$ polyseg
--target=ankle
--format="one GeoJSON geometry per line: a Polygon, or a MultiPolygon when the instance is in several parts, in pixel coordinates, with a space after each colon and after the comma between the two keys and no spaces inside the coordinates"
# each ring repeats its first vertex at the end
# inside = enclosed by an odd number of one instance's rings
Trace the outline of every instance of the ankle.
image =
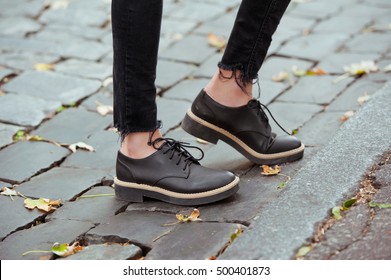
{"type": "MultiPolygon", "coordinates": [[[[129,133],[124,139],[121,144],[120,151],[124,155],[134,159],[140,159],[145,158],[156,152],[156,148],[153,146],[148,144],[150,137],[151,132],[136,132],[134,133],[129,133]]],[[[159,130],[158,130],[153,133],[151,141],[152,141],[162,136],[159,130]]]]}
{"type": "Polygon", "coordinates": [[[238,84],[235,78],[232,74],[232,71],[221,70],[218,69],[210,81],[204,89],[205,91],[212,99],[221,104],[230,107],[239,107],[247,104],[249,100],[253,99],[252,90],[252,83],[248,83],[245,88],[245,93],[243,90],[238,84]],[[233,77],[228,79],[220,79],[220,70],[224,76],[225,77],[233,77]]]}

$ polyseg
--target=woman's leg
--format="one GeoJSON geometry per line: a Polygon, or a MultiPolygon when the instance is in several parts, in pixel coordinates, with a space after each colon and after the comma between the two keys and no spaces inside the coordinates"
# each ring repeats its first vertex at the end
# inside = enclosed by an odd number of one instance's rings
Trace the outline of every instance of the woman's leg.
{"type": "Polygon", "coordinates": [[[156,118],[156,92],[155,83],[158,48],[162,15],[162,0],[112,0],[112,20],[114,63],[113,67],[114,89],[114,124],[121,135],[121,148],[118,153],[116,165],[115,192],[118,198],[134,202],[142,202],[145,196],[176,204],[187,205],[199,205],[213,202],[229,197],[237,191],[239,178],[230,172],[213,170],[199,165],[198,160],[189,153],[183,144],[175,140],[162,138],[159,129],[160,125],[156,118]]]}
{"type": "Polygon", "coordinates": [[[252,161],[258,164],[278,164],[299,159],[303,156],[304,146],[298,139],[289,135],[276,137],[271,131],[268,118],[263,109],[267,108],[252,96],[252,84],[264,60],[271,42],[271,38],[279,23],[289,3],[289,0],[243,0],[239,9],[237,17],[223,57],[213,78],[197,97],[183,120],[182,126],[187,132],[212,143],[217,143],[219,139],[225,141],[252,161]]]}

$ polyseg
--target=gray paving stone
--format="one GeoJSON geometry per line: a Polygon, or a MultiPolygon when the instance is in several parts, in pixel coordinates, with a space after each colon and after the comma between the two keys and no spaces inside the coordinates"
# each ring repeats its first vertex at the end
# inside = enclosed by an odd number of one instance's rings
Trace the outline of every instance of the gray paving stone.
{"type": "Polygon", "coordinates": [[[342,122],[340,119],[342,113],[336,112],[323,112],[318,114],[299,129],[297,136],[305,145],[310,146],[322,146],[328,143],[337,132],[342,124],[342,122]]]}
{"type": "Polygon", "coordinates": [[[357,53],[344,52],[342,53],[332,53],[323,58],[316,66],[323,69],[329,73],[337,73],[341,74],[345,73],[344,66],[348,66],[354,63],[360,63],[361,61],[365,61],[370,60],[375,61],[379,59],[380,55],[375,53],[365,53],[367,54],[357,53]]]}
{"type": "Polygon", "coordinates": [[[179,225],[176,229],[167,236],[161,238],[146,256],[145,259],[150,260],[163,260],[190,259],[206,260],[218,253],[230,239],[231,234],[235,233],[238,225],[233,224],[215,223],[204,223],[191,223],[179,225]]]}
{"type": "Polygon", "coordinates": [[[309,30],[314,25],[315,21],[316,20],[302,17],[297,17],[287,14],[282,17],[277,30],[276,32],[280,32],[278,31],[282,29],[287,29],[295,31],[299,34],[302,34],[305,30],[309,30]]]}
{"type": "Polygon", "coordinates": [[[73,40],[62,42],[58,45],[60,45],[54,53],[59,53],[62,57],[71,58],[78,58],[96,61],[100,59],[106,55],[111,51],[112,47],[111,45],[106,45],[102,43],[94,41],[73,39],[73,40]]]}
{"type": "Polygon", "coordinates": [[[0,34],[3,35],[10,35],[18,37],[23,37],[26,33],[39,31],[38,30],[42,27],[41,26],[38,22],[28,18],[24,17],[4,17],[0,18],[0,34]]]}
{"type": "Polygon", "coordinates": [[[365,3],[381,7],[384,7],[391,8],[391,3],[387,0],[376,0],[370,1],[372,0],[367,0],[362,3],[365,3]]]}
{"type": "MultiPolygon", "coordinates": [[[[272,81],[272,77],[278,74],[283,71],[291,74],[292,67],[297,65],[298,69],[307,69],[311,68],[314,64],[310,62],[304,60],[288,58],[275,56],[273,56],[266,59],[259,72],[260,81],[262,82],[263,80],[272,81]]],[[[292,75],[292,81],[297,79],[292,75]]]]}
{"type": "Polygon", "coordinates": [[[134,260],[139,259],[142,255],[142,250],[138,247],[132,244],[123,244],[125,245],[117,244],[103,244],[99,245],[90,245],[86,247],[81,251],[77,252],[78,253],[59,260],[134,260]]]}
{"type": "Polygon", "coordinates": [[[279,96],[278,101],[297,102],[323,104],[323,105],[328,104],[346,88],[353,80],[353,78],[347,78],[335,84],[335,76],[324,75],[322,76],[307,76],[301,77],[297,84],[286,92],[280,97],[279,96]]]}
{"type": "Polygon", "coordinates": [[[0,57],[0,64],[14,69],[26,71],[24,70],[33,70],[36,64],[41,63],[48,64],[52,64],[60,59],[60,55],[44,54],[30,54],[32,53],[17,51],[19,52],[12,52],[2,53],[0,57]]]}
{"type": "Polygon", "coordinates": [[[175,62],[171,61],[159,60],[157,67],[157,74],[156,85],[161,88],[166,88],[170,87],[184,78],[190,75],[195,69],[193,65],[182,63],[175,62]]]}
{"type": "Polygon", "coordinates": [[[371,18],[367,17],[361,17],[361,20],[357,20],[357,16],[350,16],[342,14],[343,15],[337,15],[329,18],[321,22],[314,27],[313,31],[317,33],[329,32],[333,32],[336,30],[343,33],[353,35],[358,33],[366,26],[371,22],[371,18]]]}
{"type": "Polygon", "coordinates": [[[369,3],[357,3],[354,5],[349,6],[349,8],[346,8],[342,10],[341,14],[343,15],[352,16],[357,18],[368,17],[374,19],[378,18],[377,17],[385,15],[389,13],[389,11],[380,7],[376,7],[376,6],[372,4],[375,4],[371,2],[369,3]]]}
{"type": "Polygon", "coordinates": [[[178,19],[167,17],[169,18],[164,18],[162,21],[161,31],[161,35],[164,37],[168,37],[170,38],[178,36],[178,35],[183,36],[187,34],[191,31],[197,26],[197,22],[193,20],[183,19],[178,19]]]}
{"type": "Polygon", "coordinates": [[[60,199],[64,202],[87,190],[94,185],[98,184],[107,177],[107,172],[100,170],[81,169],[57,167],[32,178],[31,180],[20,185],[15,189],[27,196],[39,198],[60,199]]]}
{"type": "Polygon", "coordinates": [[[99,131],[92,134],[88,139],[88,143],[95,148],[96,152],[90,152],[81,150],[76,153],[71,154],[62,164],[61,166],[66,167],[84,168],[99,169],[103,169],[111,173],[115,169],[115,165],[117,153],[120,145],[120,139],[119,135],[113,132],[109,131],[99,131]]]}
{"type": "Polygon", "coordinates": [[[346,49],[351,52],[364,53],[376,53],[383,54],[387,53],[390,49],[391,33],[364,33],[357,36],[351,40],[346,44],[346,49]],[[367,42],[376,42],[376,44],[372,44],[367,42]]]}
{"type": "Polygon", "coordinates": [[[303,58],[312,60],[317,61],[321,59],[330,53],[335,51],[348,39],[348,35],[343,33],[312,33],[307,36],[303,36],[290,40],[289,43],[282,46],[278,53],[283,55],[288,56],[303,58]]]}
{"type": "Polygon", "coordinates": [[[20,1],[19,0],[17,5],[14,0],[5,0],[1,3],[8,8],[7,9],[3,9],[0,11],[0,15],[7,16],[27,16],[32,18],[38,15],[43,8],[44,8],[44,4],[39,0],[30,1],[24,0],[20,1]]]}
{"type": "Polygon", "coordinates": [[[195,77],[204,77],[211,78],[214,74],[217,69],[218,69],[217,66],[218,62],[221,61],[222,55],[223,54],[219,52],[217,53],[216,53],[211,56],[205,61],[196,69],[192,75],[195,77]]]}
{"type": "Polygon", "coordinates": [[[21,51],[29,53],[38,53],[55,54],[59,55],[59,46],[56,42],[50,41],[44,41],[35,39],[27,38],[17,38],[9,36],[0,36],[0,48],[4,51],[13,51],[11,52],[21,51]]]}
{"type": "Polygon", "coordinates": [[[117,200],[114,196],[114,189],[111,187],[102,186],[98,186],[93,188],[89,191],[82,195],[91,195],[110,194],[113,196],[108,196],[85,198],[79,198],[74,201],[70,202],[66,202],[59,208],[54,212],[48,216],[47,215],[46,222],[54,219],[67,220],[71,220],[86,221],[91,222],[96,224],[104,222],[108,218],[115,216],[116,213],[130,203],[123,201],[117,200]]]}
{"type": "MultiPolygon", "coordinates": [[[[375,183],[381,186],[381,188],[389,188],[389,186],[391,183],[391,165],[389,164],[388,164],[380,167],[380,170],[376,171],[375,176],[375,183]]],[[[390,198],[391,200],[391,197],[390,198]]]]}
{"type": "Polygon", "coordinates": [[[346,89],[331,103],[329,107],[327,107],[327,111],[331,112],[334,111],[344,112],[352,110],[356,110],[361,106],[358,102],[358,98],[367,94],[371,96],[378,90],[382,87],[382,84],[377,83],[362,79],[358,79],[346,89]]]}
{"type": "Polygon", "coordinates": [[[20,94],[33,96],[42,98],[46,100],[54,100],[59,101],[63,104],[68,105],[73,103],[97,91],[101,87],[101,82],[88,79],[84,79],[51,72],[45,72],[27,71],[13,79],[3,87],[5,91],[14,92],[20,94]]]}
{"type": "Polygon", "coordinates": [[[202,89],[206,86],[209,81],[209,79],[185,79],[180,82],[173,87],[168,90],[169,91],[164,92],[163,96],[164,98],[177,99],[182,99],[191,102],[194,100],[200,91],[202,89]]]}
{"type": "Polygon", "coordinates": [[[374,259],[381,260],[379,259],[387,260],[391,260],[391,250],[390,252],[391,241],[390,237],[391,223],[389,217],[391,213],[391,209],[382,209],[382,211],[377,212],[370,226],[369,230],[367,234],[364,238],[359,241],[354,243],[346,249],[341,252],[333,257],[332,259],[355,260],[370,260],[374,259]]]}
{"type": "Polygon", "coordinates": [[[94,236],[99,236],[103,237],[108,236],[116,236],[127,239],[136,245],[141,244],[144,246],[152,247],[155,239],[159,237],[163,234],[167,234],[173,230],[176,226],[162,226],[162,225],[176,222],[177,220],[174,214],[168,214],[139,211],[126,211],[108,219],[105,224],[101,224],[88,232],[87,235],[94,236]]]}
{"type": "Polygon", "coordinates": [[[329,15],[333,15],[338,12],[341,8],[339,5],[325,5],[325,2],[321,1],[313,1],[309,2],[299,3],[289,12],[290,15],[299,17],[312,18],[321,19],[331,16],[329,15]]]}
{"type": "Polygon", "coordinates": [[[171,129],[177,127],[180,123],[191,105],[191,103],[186,101],[172,99],[168,99],[163,97],[164,98],[158,98],[157,101],[158,114],[157,117],[158,119],[163,121],[163,126],[161,130],[164,133],[171,129]],[[175,108],[175,110],[172,109],[175,108]]]}
{"type": "Polygon", "coordinates": [[[45,11],[40,17],[40,21],[48,25],[55,23],[60,23],[66,25],[91,26],[101,26],[108,20],[108,16],[107,12],[101,10],[95,9],[83,9],[74,7],[71,2],[67,7],[55,9],[51,8],[45,11]],[[84,15],[88,14],[88,16],[84,15]]]}
{"type": "Polygon", "coordinates": [[[45,28],[36,34],[34,34],[34,38],[46,40],[58,40],[63,41],[66,39],[74,40],[76,39],[82,38],[90,40],[100,40],[107,34],[107,30],[102,28],[87,26],[83,26],[82,28],[78,25],[71,25],[51,23],[50,25],[45,26],[45,28]]]}
{"type": "Polygon", "coordinates": [[[188,19],[198,21],[200,22],[209,20],[217,17],[218,16],[223,14],[225,9],[218,6],[207,3],[186,1],[187,2],[182,2],[178,3],[177,7],[169,12],[168,16],[172,18],[183,19],[188,19]]]}
{"type": "Polygon", "coordinates": [[[232,12],[229,12],[220,17],[218,17],[212,20],[205,22],[198,27],[195,31],[195,33],[204,34],[202,35],[206,36],[210,33],[212,33],[220,37],[221,37],[225,38],[227,42],[235,21],[236,13],[232,12]]]}
{"type": "MultiPolygon", "coordinates": [[[[113,104],[113,84],[111,83],[110,85],[101,89],[100,89],[98,93],[94,94],[81,103],[81,106],[87,109],[87,110],[97,112],[97,106],[101,104],[103,105],[112,106],[113,104]]],[[[108,113],[111,114],[113,113],[108,113]]]]}
{"type": "Polygon", "coordinates": [[[49,167],[54,163],[59,161],[70,153],[68,150],[64,148],[55,146],[55,145],[43,142],[34,142],[22,141],[7,147],[0,152],[0,178],[4,180],[15,182],[21,182],[29,178],[41,170],[49,167]]]}
{"type": "Polygon", "coordinates": [[[70,59],[56,65],[56,72],[60,72],[65,73],[71,76],[76,76],[85,78],[89,78],[103,80],[107,78],[112,75],[112,66],[105,64],[92,62],[84,61],[74,59],[70,59]]]}
{"type": "MultiPolygon", "coordinates": [[[[35,220],[44,215],[46,213],[40,211],[36,209],[30,210],[24,207],[24,198],[18,197],[13,197],[13,200],[9,197],[1,195],[0,198],[0,220],[2,224],[0,231],[0,240],[3,240],[6,236],[15,231],[29,225],[35,220]]],[[[4,185],[0,183],[1,189],[4,185]]]]}
{"type": "Polygon", "coordinates": [[[298,33],[298,31],[293,29],[278,29],[273,36],[272,41],[268,49],[267,54],[269,56],[278,53],[282,45],[290,43],[289,42],[289,40],[291,40],[297,37],[298,33]]]}
{"type": "Polygon", "coordinates": [[[96,113],[87,111],[82,108],[69,108],[60,113],[49,121],[44,123],[36,130],[32,132],[32,135],[39,135],[46,139],[68,144],[76,143],[82,141],[88,142],[88,137],[94,133],[94,132],[103,130],[109,126],[112,120],[112,116],[108,115],[102,116],[96,113]]]}
{"type": "MultiPolygon", "coordinates": [[[[298,103],[294,103],[274,102],[268,107],[271,112],[275,118],[283,128],[289,132],[300,127],[313,117],[315,115],[323,109],[323,107],[318,105],[312,104],[298,103]]],[[[281,130],[274,122],[270,117],[270,125],[272,126],[272,130],[278,134],[285,134],[281,130]]]]}
{"type": "Polygon", "coordinates": [[[196,64],[200,64],[216,52],[216,49],[208,45],[207,36],[189,35],[182,40],[177,42],[167,49],[162,52],[159,57],[172,60],[179,61],[196,64]],[[197,51],[188,51],[193,49],[197,47],[197,51]]]}
{"type": "Polygon", "coordinates": [[[209,3],[220,6],[222,6],[226,8],[233,9],[239,5],[237,0],[202,0],[202,2],[209,3]]]}
{"type": "Polygon", "coordinates": [[[14,124],[24,126],[36,126],[40,124],[43,120],[51,114],[58,108],[62,105],[60,102],[53,100],[46,100],[32,96],[11,93],[0,96],[0,121],[14,124]]]}
{"type": "Polygon", "coordinates": [[[91,223],[67,220],[69,221],[58,220],[38,225],[31,228],[16,232],[9,236],[2,242],[0,244],[0,258],[3,260],[39,260],[41,257],[51,255],[51,253],[31,253],[24,256],[22,254],[28,251],[35,250],[46,250],[50,252],[53,244],[56,242],[63,243],[71,243],[77,236],[86,232],[95,225],[91,223]]]}
{"type": "MultiPolygon", "coordinates": [[[[261,80],[260,82],[259,80],[261,90],[260,91],[260,96],[259,100],[264,104],[266,105],[270,104],[273,100],[289,87],[290,86],[286,83],[277,83],[272,81],[266,80],[261,80]]],[[[257,86],[254,86],[253,93],[254,98],[258,98],[258,90],[257,86]]]]}
{"type": "Polygon", "coordinates": [[[24,129],[23,127],[11,125],[0,123],[0,147],[10,144],[13,142],[13,137],[18,130],[20,130],[24,129]]]}
{"type": "Polygon", "coordinates": [[[0,67],[0,82],[6,77],[14,73],[13,72],[13,71],[9,69],[5,69],[4,67],[4,69],[0,67]]]}

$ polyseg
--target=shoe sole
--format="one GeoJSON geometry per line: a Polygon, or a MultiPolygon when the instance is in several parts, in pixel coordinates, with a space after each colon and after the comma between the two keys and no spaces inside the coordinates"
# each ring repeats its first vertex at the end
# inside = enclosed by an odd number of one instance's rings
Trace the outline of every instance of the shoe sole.
{"type": "Polygon", "coordinates": [[[145,197],[157,199],[168,203],[186,206],[190,206],[207,204],[215,202],[229,197],[238,191],[239,187],[239,178],[235,176],[234,180],[228,184],[219,188],[204,192],[198,193],[180,193],[167,190],[160,187],[143,184],[140,184],[122,181],[115,177],[114,179],[115,193],[116,197],[122,200],[133,202],[143,202],[145,197]]]}
{"type": "Polygon", "coordinates": [[[268,154],[262,154],[252,149],[237,137],[226,130],[208,122],[198,117],[189,109],[182,122],[181,127],[187,132],[198,138],[200,138],[208,142],[215,144],[220,140],[225,142],[234,148],[251,161],[258,164],[266,164],[271,165],[294,161],[303,157],[304,151],[304,146],[303,144],[299,147],[295,149],[278,153],[268,154]]]}

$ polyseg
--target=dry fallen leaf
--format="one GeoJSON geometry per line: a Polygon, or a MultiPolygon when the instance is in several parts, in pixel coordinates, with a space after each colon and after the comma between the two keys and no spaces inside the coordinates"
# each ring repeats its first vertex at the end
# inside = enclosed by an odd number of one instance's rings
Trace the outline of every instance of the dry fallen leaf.
{"type": "Polygon", "coordinates": [[[314,67],[316,68],[313,68],[307,71],[307,75],[324,75],[328,73],[323,69],[319,67],[314,67]]]}
{"type": "Polygon", "coordinates": [[[111,105],[105,105],[97,101],[95,101],[97,108],[96,106],[97,111],[100,115],[105,116],[110,113],[113,113],[113,106],[111,105]]]}
{"type": "Polygon", "coordinates": [[[62,146],[66,146],[74,153],[75,153],[77,149],[83,149],[88,151],[95,152],[95,149],[91,146],[83,142],[79,142],[69,145],[65,145],[65,144],[62,146]]]}
{"type": "Polygon", "coordinates": [[[12,195],[13,196],[17,196],[19,194],[16,191],[7,187],[3,187],[1,190],[0,194],[2,195],[9,196],[10,196],[12,200],[12,195]]]}
{"type": "Polygon", "coordinates": [[[27,198],[24,201],[25,207],[32,210],[35,208],[46,212],[50,212],[56,209],[57,209],[57,207],[61,205],[61,201],[59,200],[52,200],[44,198],[35,199],[27,198]]]}
{"type": "Polygon", "coordinates": [[[271,167],[268,165],[263,165],[261,166],[262,170],[261,174],[264,175],[268,176],[275,175],[279,174],[281,170],[281,167],[277,165],[273,166],[275,167],[271,167]]]}
{"type": "Polygon", "coordinates": [[[195,208],[189,216],[184,215],[180,213],[176,214],[176,217],[178,221],[174,223],[168,224],[163,224],[163,226],[170,226],[182,223],[193,222],[201,221],[200,217],[199,219],[200,213],[200,211],[199,210],[195,208]]]}
{"type": "Polygon", "coordinates": [[[38,71],[49,71],[54,70],[55,66],[54,64],[38,63],[34,65],[34,68],[38,71]]]}
{"type": "Polygon", "coordinates": [[[355,75],[362,75],[367,74],[371,72],[375,72],[378,71],[378,66],[373,62],[375,61],[371,61],[367,60],[369,61],[362,61],[358,63],[354,63],[348,66],[344,66],[344,71],[349,74],[354,76],[355,75]]]}
{"type": "Polygon", "coordinates": [[[275,82],[279,82],[288,81],[290,80],[290,76],[288,72],[284,71],[279,72],[276,76],[275,74],[272,78],[272,80],[275,82]]]}
{"type": "Polygon", "coordinates": [[[391,64],[389,64],[383,68],[383,71],[386,72],[391,72],[391,64]]]}
{"type": "Polygon", "coordinates": [[[67,244],[68,243],[61,244],[57,242],[53,244],[52,248],[52,252],[58,256],[62,257],[66,257],[74,254],[84,249],[84,247],[82,246],[77,242],[71,245],[67,244]]]}
{"type": "Polygon", "coordinates": [[[226,45],[226,42],[224,38],[216,35],[217,34],[211,33],[209,33],[207,39],[208,37],[208,41],[209,45],[220,50],[224,49],[226,45]]]}
{"type": "Polygon", "coordinates": [[[361,107],[365,102],[367,102],[369,99],[370,101],[371,96],[370,96],[366,93],[362,96],[360,96],[357,100],[357,101],[361,107]]]}
{"type": "Polygon", "coordinates": [[[355,112],[353,111],[348,111],[344,113],[340,118],[340,120],[344,122],[348,120],[349,118],[353,116],[355,112]]]}

